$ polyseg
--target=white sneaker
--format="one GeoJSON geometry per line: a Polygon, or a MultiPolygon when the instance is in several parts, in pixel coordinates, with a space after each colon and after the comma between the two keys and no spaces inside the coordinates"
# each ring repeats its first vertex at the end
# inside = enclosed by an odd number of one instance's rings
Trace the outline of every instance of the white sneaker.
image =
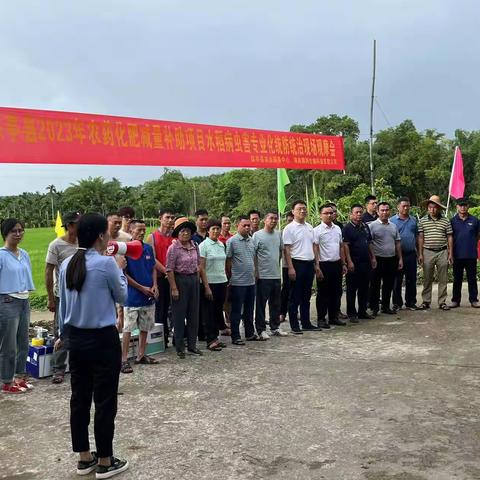
{"type": "Polygon", "coordinates": [[[269,335],[265,332],[267,331],[262,331],[259,336],[259,338],[261,341],[265,341],[269,339],[270,338],[269,335]]]}
{"type": "Polygon", "coordinates": [[[271,335],[274,336],[287,336],[290,335],[286,332],[284,332],[279,329],[275,329],[271,331],[271,335]]]}

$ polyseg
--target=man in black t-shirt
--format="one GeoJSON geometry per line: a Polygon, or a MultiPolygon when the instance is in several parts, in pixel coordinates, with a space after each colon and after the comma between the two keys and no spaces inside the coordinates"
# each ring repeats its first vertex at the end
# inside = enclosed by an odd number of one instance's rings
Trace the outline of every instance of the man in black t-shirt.
{"type": "Polygon", "coordinates": [[[362,215],[362,219],[361,217],[362,222],[367,224],[374,221],[378,218],[377,207],[377,197],[374,195],[367,195],[365,198],[365,207],[366,211],[362,215]]]}

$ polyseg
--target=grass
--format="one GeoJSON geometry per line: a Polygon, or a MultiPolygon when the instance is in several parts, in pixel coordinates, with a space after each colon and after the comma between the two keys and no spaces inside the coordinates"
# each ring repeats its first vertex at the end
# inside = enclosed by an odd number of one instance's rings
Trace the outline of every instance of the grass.
{"type": "Polygon", "coordinates": [[[33,278],[36,289],[33,297],[42,297],[46,296],[46,291],[44,279],[45,265],[45,260],[48,246],[50,242],[56,238],[56,235],[53,228],[37,228],[35,229],[26,229],[23,240],[20,245],[20,247],[27,251],[30,257],[32,265],[32,270],[33,278]]]}

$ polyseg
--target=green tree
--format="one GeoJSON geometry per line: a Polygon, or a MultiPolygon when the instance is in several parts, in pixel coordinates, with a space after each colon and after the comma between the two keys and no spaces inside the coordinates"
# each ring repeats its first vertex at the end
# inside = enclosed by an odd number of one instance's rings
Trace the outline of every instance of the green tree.
{"type": "Polygon", "coordinates": [[[321,170],[314,170],[300,171],[294,175],[296,181],[291,183],[298,183],[299,187],[294,196],[304,197],[305,188],[314,182],[318,188],[319,196],[327,198],[337,198],[349,194],[354,187],[360,183],[368,181],[368,143],[358,141],[360,134],[358,123],[350,117],[346,116],[341,117],[335,114],[319,117],[316,121],[308,125],[294,125],[290,128],[290,132],[342,136],[344,140],[344,155],[346,168],[344,172],[321,170]]]}
{"type": "Polygon", "coordinates": [[[142,200],[144,204],[146,215],[156,217],[160,208],[170,208],[177,213],[187,214],[189,212],[193,194],[191,187],[180,171],[169,169],[165,169],[163,174],[159,179],[146,182],[141,189],[142,200]]]}
{"type": "Polygon", "coordinates": [[[73,211],[78,210],[86,212],[96,212],[104,214],[111,210],[116,210],[122,202],[123,198],[120,181],[114,179],[107,183],[103,177],[87,177],[89,178],[80,180],[66,189],[63,196],[62,207],[64,211],[73,211]]]}
{"type": "Polygon", "coordinates": [[[293,125],[290,129],[291,132],[302,133],[308,133],[328,135],[341,136],[355,141],[358,140],[360,133],[358,122],[348,116],[341,117],[335,114],[331,114],[328,116],[324,116],[320,117],[313,123],[309,125],[293,125]]]}
{"type": "Polygon", "coordinates": [[[456,130],[454,140],[452,143],[452,152],[450,160],[453,164],[453,153],[455,145],[461,147],[464,169],[464,175],[466,182],[466,190],[465,195],[476,199],[477,203],[480,203],[480,131],[474,131],[470,132],[463,130],[456,130]]]}
{"type": "Polygon", "coordinates": [[[451,145],[444,137],[444,135],[433,130],[427,130],[423,133],[418,132],[411,120],[406,120],[397,126],[381,131],[376,135],[374,150],[375,177],[384,179],[391,187],[396,196],[408,196],[413,204],[417,204],[427,196],[435,193],[444,196],[447,189],[449,172],[448,165],[448,158],[451,145]]]}
{"type": "Polygon", "coordinates": [[[49,192],[51,204],[51,217],[52,219],[55,217],[54,204],[54,196],[57,192],[55,185],[51,184],[46,187],[46,188],[49,192]]]}

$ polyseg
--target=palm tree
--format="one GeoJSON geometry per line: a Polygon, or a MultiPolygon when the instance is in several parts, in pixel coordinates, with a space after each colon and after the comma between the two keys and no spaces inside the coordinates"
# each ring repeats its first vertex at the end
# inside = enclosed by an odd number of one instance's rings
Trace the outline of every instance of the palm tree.
{"type": "Polygon", "coordinates": [[[46,188],[49,192],[51,200],[51,206],[52,222],[55,218],[54,211],[54,194],[57,194],[56,187],[52,184],[46,187],[46,188]]]}

